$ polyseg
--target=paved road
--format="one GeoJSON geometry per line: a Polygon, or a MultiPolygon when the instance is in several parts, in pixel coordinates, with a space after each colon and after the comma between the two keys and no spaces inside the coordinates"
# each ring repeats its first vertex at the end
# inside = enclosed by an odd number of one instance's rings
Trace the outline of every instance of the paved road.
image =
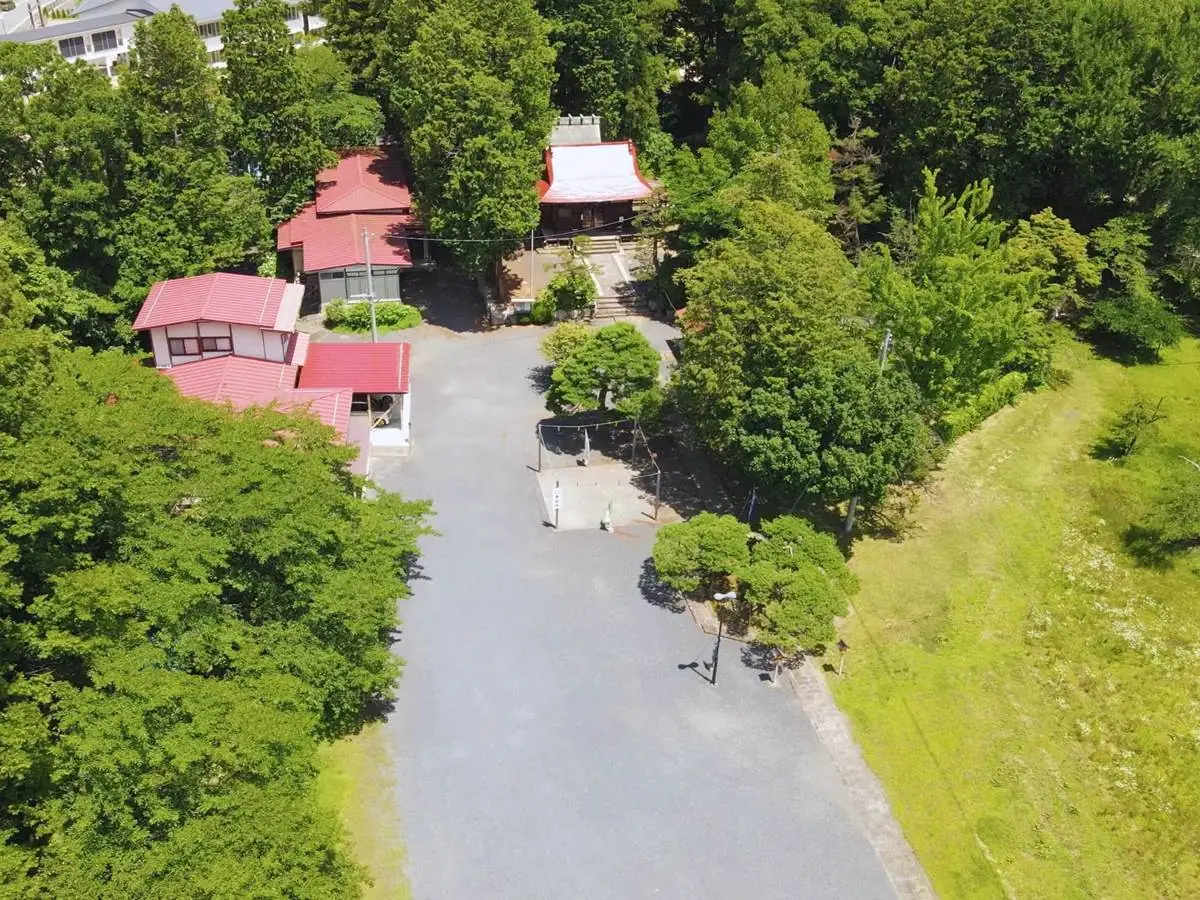
{"type": "Polygon", "coordinates": [[[434,499],[440,536],[424,543],[423,576],[402,611],[405,623],[399,651],[408,660],[396,709],[387,722],[416,900],[635,900],[641,898],[760,900],[846,897],[861,900],[894,896],[830,762],[790,691],[770,688],[739,663],[736,644],[725,643],[718,688],[681,665],[707,658],[712,646],[688,616],[647,602],[637,583],[654,531],[641,526],[609,536],[598,532],[554,532],[544,527],[530,464],[537,459],[532,427],[545,412],[527,380],[541,329],[455,334],[424,326],[413,338],[414,448],[408,460],[382,463],[374,473],[383,486],[434,499]]]}

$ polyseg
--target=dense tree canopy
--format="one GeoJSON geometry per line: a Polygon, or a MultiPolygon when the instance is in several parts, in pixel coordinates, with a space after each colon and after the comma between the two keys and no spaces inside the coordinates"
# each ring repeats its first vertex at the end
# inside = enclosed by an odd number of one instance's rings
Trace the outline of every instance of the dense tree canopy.
{"type": "Polygon", "coordinates": [[[236,0],[235,6],[223,14],[221,22],[226,71],[222,87],[236,119],[230,127],[230,158],[236,170],[251,173],[264,193],[272,221],[282,221],[312,197],[315,172],[336,161],[321,140],[314,104],[303,80],[285,18],[288,7],[282,0],[236,0]]]}
{"type": "Polygon", "coordinates": [[[326,44],[301,47],[296,54],[295,63],[311,102],[314,125],[323,144],[329,148],[372,146],[378,143],[384,131],[384,116],[377,99],[352,92],[352,73],[343,60],[326,44]]]}
{"type": "Polygon", "coordinates": [[[129,68],[120,81],[120,91],[131,126],[132,142],[121,231],[116,241],[121,260],[116,293],[131,314],[156,279],[194,274],[241,263],[269,241],[269,228],[262,198],[250,175],[232,175],[224,144],[228,108],[191,18],[174,6],[170,11],[138,22],[129,68]]]}
{"type": "Polygon", "coordinates": [[[422,19],[411,44],[382,74],[395,114],[404,127],[404,138],[414,167],[418,200],[429,230],[450,239],[455,255],[469,268],[480,272],[496,261],[537,224],[539,211],[535,185],[553,118],[550,102],[554,54],[548,42],[546,26],[528,0],[447,0],[422,19]]]}
{"type": "Polygon", "coordinates": [[[557,46],[557,78],[552,96],[556,106],[567,115],[590,114],[600,115],[606,138],[631,138],[643,149],[656,147],[660,139],[658,96],[668,82],[668,64],[664,52],[663,19],[674,5],[673,0],[537,0],[538,9],[550,22],[552,40],[557,46]]]}
{"type": "Polygon", "coordinates": [[[0,269],[0,747],[0,892],[7,896],[243,896],[323,898],[357,895],[361,874],[347,859],[338,829],[313,796],[316,740],[353,731],[370,703],[389,697],[398,668],[388,646],[427,507],[386,493],[366,502],[345,467],[351,451],[330,442],[331,431],[314,420],[260,410],[239,414],[177,396],[172,383],[127,355],[70,350],[47,331],[27,327],[30,305],[10,273],[0,269]]]}
{"type": "Polygon", "coordinates": [[[619,322],[593,331],[556,365],[551,377],[550,406],[561,411],[616,408],[630,410],[637,406],[642,395],[656,388],[661,358],[643,335],[629,322],[619,322]]]}

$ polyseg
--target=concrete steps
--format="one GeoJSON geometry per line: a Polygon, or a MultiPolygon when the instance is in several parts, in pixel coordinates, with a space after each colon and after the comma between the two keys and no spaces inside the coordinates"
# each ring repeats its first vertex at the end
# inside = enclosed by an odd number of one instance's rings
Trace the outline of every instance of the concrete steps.
{"type": "Polygon", "coordinates": [[[602,255],[620,252],[621,242],[619,237],[615,235],[595,235],[590,237],[590,246],[588,251],[588,255],[602,255]]]}
{"type": "Polygon", "coordinates": [[[593,319],[614,318],[619,318],[636,315],[644,316],[649,314],[649,309],[646,299],[639,294],[626,297],[602,297],[597,299],[593,314],[593,319]]]}

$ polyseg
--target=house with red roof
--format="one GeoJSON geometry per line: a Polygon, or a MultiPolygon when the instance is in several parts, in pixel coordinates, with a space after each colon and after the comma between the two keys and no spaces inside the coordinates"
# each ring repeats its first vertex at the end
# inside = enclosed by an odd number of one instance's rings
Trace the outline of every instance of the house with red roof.
{"type": "MultiPolygon", "coordinates": [[[[339,164],[318,173],[315,199],[277,229],[277,250],[290,254],[293,271],[310,282],[316,279],[322,306],[334,299],[365,298],[368,291],[367,268],[369,260],[375,297],[380,300],[399,299],[401,275],[413,266],[410,237],[421,228],[412,208],[412,198],[403,169],[396,159],[380,148],[361,148],[343,151],[339,164]]],[[[420,241],[420,260],[428,260],[428,242],[420,241]]]]}
{"type": "Polygon", "coordinates": [[[651,197],[655,188],[638,169],[636,146],[630,141],[603,142],[600,138],[600,120],[598,116],[561,117],[551,134],[549,147],[545,152],[546,178],[537,184],[542,210],[542,227],[548,236],[584,229],[595,229],[627,222],[634,217],[634,203],[651,197]]]}
{"type": "Polygon", "coordinates": [[[183,395],[240,409],[270,407],[285,412],[306,411],[334,429],[340,440],[360,448],[351,470],[365,475],[373,452],[395,451],[409,444],[411,407],[409,378],[410,344],[395,342],[329,344],[309,343],[309,336],[294,330],[304,287],[276,279],[221,273],[156,282],[136,318],[133,329],[148,333],[156,367],[173,380],[183,395]]]}

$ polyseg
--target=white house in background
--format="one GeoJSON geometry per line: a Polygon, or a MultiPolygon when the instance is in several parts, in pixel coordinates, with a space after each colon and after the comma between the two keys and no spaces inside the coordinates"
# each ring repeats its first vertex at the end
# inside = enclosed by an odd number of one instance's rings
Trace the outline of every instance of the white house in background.
{"type": "Polygon", "coordinates": [[[308,335],[294,331],[304,287],[277,279],[224,273],[217,273],[157,282],[151,289],[134,322],[133,329],[149,333],[156,367],[173,380],[183,395],[240,409],[271,406],[283,411],[306,410],[334,429],[342,441],[360,448],[351,471],[366,473],[372,453],[401,452],[409,443],[411,408],[409,385],[410,344],[397,342],[310,344],[308,335]]]}
{"type": "MultiPolygon", "coordinates": [[[[129,0],[84,0],[73,12],[75,18],[70,20],[49,20],[45,27],[25,28],[0,35],[0,41],[55,44],[63,57],[70,61],[82,59],[111,77],[115,75],[114,67],[127,60],[136,21],[177,5],[195,19],[211,65],[215,67],[224,67],[220,20],[223,13],[234,6],[233,0],[129,0]]],[[[285,0],[288,4],[287,25],[298,43],[304,34],[319,36],[324,30],[325,20],[318,15],[305,13],[301,0],[285,0]]]]}

